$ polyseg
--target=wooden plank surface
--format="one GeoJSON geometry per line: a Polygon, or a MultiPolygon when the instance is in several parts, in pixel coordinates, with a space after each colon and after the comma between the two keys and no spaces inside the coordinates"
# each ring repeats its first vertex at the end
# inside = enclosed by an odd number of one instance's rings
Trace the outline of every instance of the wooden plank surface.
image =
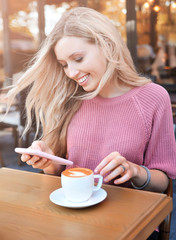
{"type": "Polygon", "coordinates": [[[44,240],[49,239],[53,240],[58,239],[107,239],[111,240],[116,239],[120,240],[123,239],[145,239],[158,225],[172,209],[172,199],[163,194],[161,194],[122,188],[115,186],[102,185],[108,195],[106,199],[101,203],[91,207],[82,209],[74,209],[66,208],[56,205],[49,200],[50,193],[61,187],[60,177],[51,176],[43,174],[34,173],[4,168],[0,168],[0,240],[23,240],[34,239],[44,240]]]}

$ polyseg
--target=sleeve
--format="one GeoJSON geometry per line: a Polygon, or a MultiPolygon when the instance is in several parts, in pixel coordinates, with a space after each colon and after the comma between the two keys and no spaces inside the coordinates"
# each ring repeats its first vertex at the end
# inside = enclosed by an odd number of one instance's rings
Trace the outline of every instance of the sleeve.
{"type": "Polygon", "coordinates": [[[176,177],[176,145],[174,133],[174,128],[173,121],[171,104],[169,95],[165,89],[162,89],[158,98],[156,93],[155,106],[152,110],[153,117],[152,117],[150,137],[147,146],[145,153],[144,160],[144,165],[151,169],[158,169],[166,173],[170,178],[175,179],[176,177]]]}

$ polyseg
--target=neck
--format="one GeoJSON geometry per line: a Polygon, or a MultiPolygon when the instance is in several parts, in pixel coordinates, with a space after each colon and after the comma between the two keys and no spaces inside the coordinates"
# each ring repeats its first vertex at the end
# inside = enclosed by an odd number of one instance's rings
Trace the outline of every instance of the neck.
{"type": "Polygon", "coordinates": [[[113,82],[109,82],[111,83],[107,83],[103,88],[98,95],[105,98],[111,98],[123,95],[124,94],[131,90],[133,87],[126,84],[120,84],[116,82],[117,83],[113,82]]]}

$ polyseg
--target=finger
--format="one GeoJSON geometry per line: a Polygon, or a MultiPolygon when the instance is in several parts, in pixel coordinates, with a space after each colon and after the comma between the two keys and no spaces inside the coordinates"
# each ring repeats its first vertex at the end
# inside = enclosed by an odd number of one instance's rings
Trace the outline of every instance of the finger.
{"type": "Polygon", "coordinates": [[[100,172],[108,163],[112,161],[113,158],[117,156],[122,156],[117,152],[113,152],[110,154],[102,160],[100,164],[95,168],[94,172],[96,173],[100,173],[100,172]]]}
{"type": "Polygon", "coordinates": [[[121,184],[126,182],[130,180],[131,178],[130,173],[128,172],[126,172],[123,176],[119,178],[114,180],[114,184],[121,184]]]}
{"type": "Polygon", "coordinates": [[[106,182],[108,182],[112,180],[113,179],[114,179],[120,175],[122,175],[124,172],[124,170],[121,166],[120,164],[120,166],[116,168],[112,171],[111,171],[109,175],[108,174],[104,180],[106,182]]]}
{"type": "Polygon", "coordinates": [[[33,164],[41,159],[39,156],[33,156],[28,160],[25,162],[29,165],[33,165],[33,164]]]}
{"type": "MultiPolygon", "coordinates": [[[[100,172],[101,175],[104,175],[118,167],[121,166],[124,161],[124,157],[120,156],[117,156],[109,162],[100,172]]],[[[121,173],[121,169],[123,168],[119,169],[121,173]]],[[[123,170],[124,172],[124,169],[123,170]]]]}
{"type": "Polygon", "coordinates": [[[100,171],[100,174],[103,176],[109,172],[113,170],[118,166],[117,163],[116,159],[111,160],[108,164],[105,165],[107,166],[103,167],[100,171]]]}
{"type": "Polygon", "coordinates": [[[45,158],[43,158],[33,164],[32,167],[35,168],[43,169],[49,166],[50,162],[51,161],[45,158]]]}
{"type": "Polygon", "coordinates": [[[22,154],[21,159],[21,161],[25,162],[29,160],[31,157],[30,155],[26,154],[22,154]]]}
{"type": "MultiPolygon", "coordinates": [[[[31,155],[27,154],[22,154],[21,159],[21,161],[26,162],[32,159],[36,161],[40,159],[35,159],[37,160],[33,159],[33,157],[31,155]]],[[[30,147],[28,148],[31,149],[41,150],[41,148],[39,146],[39,141],[34,141],[30,147]]],[[[37,157],[36,155],[35,157],[37,157]]],[[[31,163],[30,165],[32,165],[31,163]]]]}

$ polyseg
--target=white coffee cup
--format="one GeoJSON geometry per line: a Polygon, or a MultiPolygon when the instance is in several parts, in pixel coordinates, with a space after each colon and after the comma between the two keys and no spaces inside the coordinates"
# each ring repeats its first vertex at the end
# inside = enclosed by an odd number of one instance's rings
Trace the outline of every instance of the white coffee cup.
{"type": "Polygon", "coordinates": [[[100,175],[94,175],[92,170],[87,168],[70,168],[72,169],[67,169],[61,173],[61,183],[63,190],[66,199],[72,202],[83,202],[88,200],[91,196],[93,192],[98,190],[102,187],[103,177],[100,175]],[[97,184],[95,187],[94,182],[95,177],[99,179],[97,184]]]}

